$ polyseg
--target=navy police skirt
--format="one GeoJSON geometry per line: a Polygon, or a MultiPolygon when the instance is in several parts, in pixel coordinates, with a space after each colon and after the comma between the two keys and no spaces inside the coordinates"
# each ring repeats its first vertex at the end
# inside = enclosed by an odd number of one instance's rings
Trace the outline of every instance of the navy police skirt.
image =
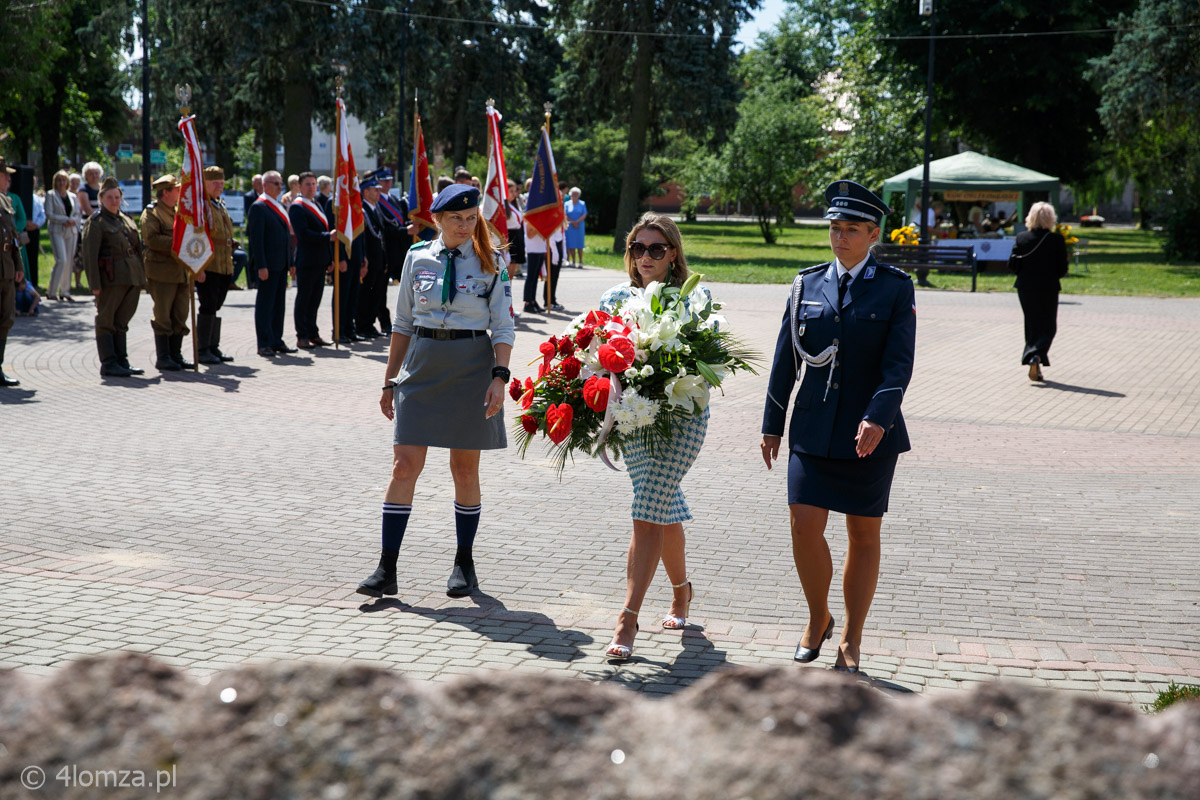
{"type": "Polygon", "coordinates": [[[882,517],[887,510],[890,491],[898,455],[850,459],[832,459],[791,451],[788,465],[788,504],[804,504],[850,515],[869,517],[882,517]]]}

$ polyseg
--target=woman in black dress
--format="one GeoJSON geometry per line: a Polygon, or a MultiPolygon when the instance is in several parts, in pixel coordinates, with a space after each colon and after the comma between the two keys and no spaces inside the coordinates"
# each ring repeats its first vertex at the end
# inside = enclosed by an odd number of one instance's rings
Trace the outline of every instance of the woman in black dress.
{"type": "Polygon", "coordinates": [[[768,469],[779,454],[788,403],[803,365],[807,363],[792,409],[788,452],[788,498],[794,560],[808,605],[809,621],[793,659],[807,663],[819,657],[822,642],[832,637],[836,622],[827,604],[834,566],[824,534],[830,510],[845,514],[849,543],[843,576],[846,616],[834,669],[858,673],[862,632],[876,587],[880,557],[880,533],[898,455],[911,448],[900,406],[912,372],[915,341],[915,296],[911,279],[903,271],[876,261],[870,250],[879,239],[881,220],[891,211],[873,192],[851,181],[837,181],[826,190],[830,243],[836,260],[801,271],[793,283],[776,348],[764,411],[762,453],[768,469]]]}
{"type": "Polygon", "coordinates": [[[1017,274],[1015,285],[1024,316],[1025,345],[1021,362],[1029,367],[1028,377],[1032,381],[1043,381],[1042,367],[1049,366],[1048,351],[1056,334],[1058,298],[1061,291],[1061,278],[1066,276],[1069,268],[1069,259],[1064,238],[1054,231],[1057,219],[1055,210],[1048,202],[1036,202],[1029,210],[1025,222],[1028,229],[1017,236],[1009,264],[1011,269],[1017,274]]]}

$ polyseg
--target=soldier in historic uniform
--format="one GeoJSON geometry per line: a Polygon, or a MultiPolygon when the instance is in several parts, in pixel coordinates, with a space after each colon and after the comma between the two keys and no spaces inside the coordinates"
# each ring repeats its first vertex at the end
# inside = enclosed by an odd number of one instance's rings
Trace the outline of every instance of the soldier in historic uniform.
{"type": "Polygon", "coordinates": [[[146,276],[142,259],[142,244],[136,223],[120,209],[124,194],[117,180],[110,176],[103,181],[99,193],[100,212],[90,219],[83,230],[81,259],[96,301],[95,332],[102,376],[123,377],[143,374],[144,370],[131,367],[128,359],[127,336],[129,322],[136,311],[141,291],[146,284],[146,276]]]}
{"type": "Polygon", "coordinates": [[[7,194],[7,189],[16,170],[8,167],[4,158],[0,156],[0,387],[13,387],[19,385],[19,381],[6,376],[3,370],[3,364],[7,337],[15,319],[16,272],[22,270],[17,241],[18,230],[15,221],[14,208],[7,194]]]}
{"type": "Polygon", "coordinates": [[[143,210],[140,221],[142,239],[145,247],[144,262],[147,280],[147,290],[153,301],[152,328],[155,336],[156,356],[155,368],[161,371],[177,371],[195,366],[182,355],[182,343],[189,330],[187,326],[190,287],[188,269],[175,255],[172,247],[175,212],[180,193],[180,185],[173,175],[168,174],[160,177],[152,183],[156,199],[143,210]]]}
{"type": "Polygon", "coordinates": [[[214,251],[213,256],[202,273],[203,279],[197,278],[196,288],[199,305],[196,323],[197,329],[198,360],[203,364],[217,364],[234,360],[220,351],[221,329],[221,319],[217,315],[224,303],[233,279],[233,254],[235,243],[233,236],[233,224],[222,199],[225,180],[223,169],[217,165],[204,168],[205,191],[211,218],[210,234],[214,251]]]}
{"type": "Polygon", "coordinates": [[[809,621],[793,659],[807,663],[819,657],[822,642],[832,637],[836,623],[827,603],[833,567],[824,534],[829,510],[845,514],[849,541],[843,579],[846,616],[834,668],[851,674],[859,671],[862,630],[876,587],[880,555],[880,532],[898,456],[911,448],[900,406],[913,370],[916,326],[914,288],[907,273],[876,261],[870,250],[880,237],[880,223],[891,210],[871,190],[851,181],[837,181],[826,190],[829,239],[836,260],[802,271],[792,284],[770,376],[762,426],[762,454],[768,469],[779,453],[789,401],[798,379],[787,450],[789,507],[794,560],[808,605],[809,621]]]}

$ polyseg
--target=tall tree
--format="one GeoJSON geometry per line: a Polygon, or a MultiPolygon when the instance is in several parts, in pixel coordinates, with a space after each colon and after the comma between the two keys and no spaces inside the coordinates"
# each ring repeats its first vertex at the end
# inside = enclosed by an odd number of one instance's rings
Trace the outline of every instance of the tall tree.
{"type": "Polygon", "coordinates": [[[563,68],[559,78],[559,107],[569,128],[587,126],[599,120],[628,125],[628,145],[625,156],[613,249],[620,252],[637,215],[651,134],[671,126],[719,143],[734,124],[738,90],[732,73],[735,57],[732,38],[760,0],[565,0],[557,5],[558,20],[568,31],[563,68]]]}

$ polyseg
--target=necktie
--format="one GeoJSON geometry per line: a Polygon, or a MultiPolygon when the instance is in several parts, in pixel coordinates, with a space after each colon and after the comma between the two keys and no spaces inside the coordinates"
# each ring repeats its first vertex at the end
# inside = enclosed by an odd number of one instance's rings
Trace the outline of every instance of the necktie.
{"type": "Polygon", "coordinates": [[[443,305],[451,303],[456,293],[456,279],[455,258],[462,256],[457,248],[446,251],[447,259],[447,263],[443,278],[442,297],[441,301],[443,305]]]}
{"type": "Polygon", "coordinates": [[[848,272],[842,275],[839,281],[838,290],[839,310],[841,310],[844,306],[845,295],[849,284],[851,280],[851,276],[848,272]]]}

